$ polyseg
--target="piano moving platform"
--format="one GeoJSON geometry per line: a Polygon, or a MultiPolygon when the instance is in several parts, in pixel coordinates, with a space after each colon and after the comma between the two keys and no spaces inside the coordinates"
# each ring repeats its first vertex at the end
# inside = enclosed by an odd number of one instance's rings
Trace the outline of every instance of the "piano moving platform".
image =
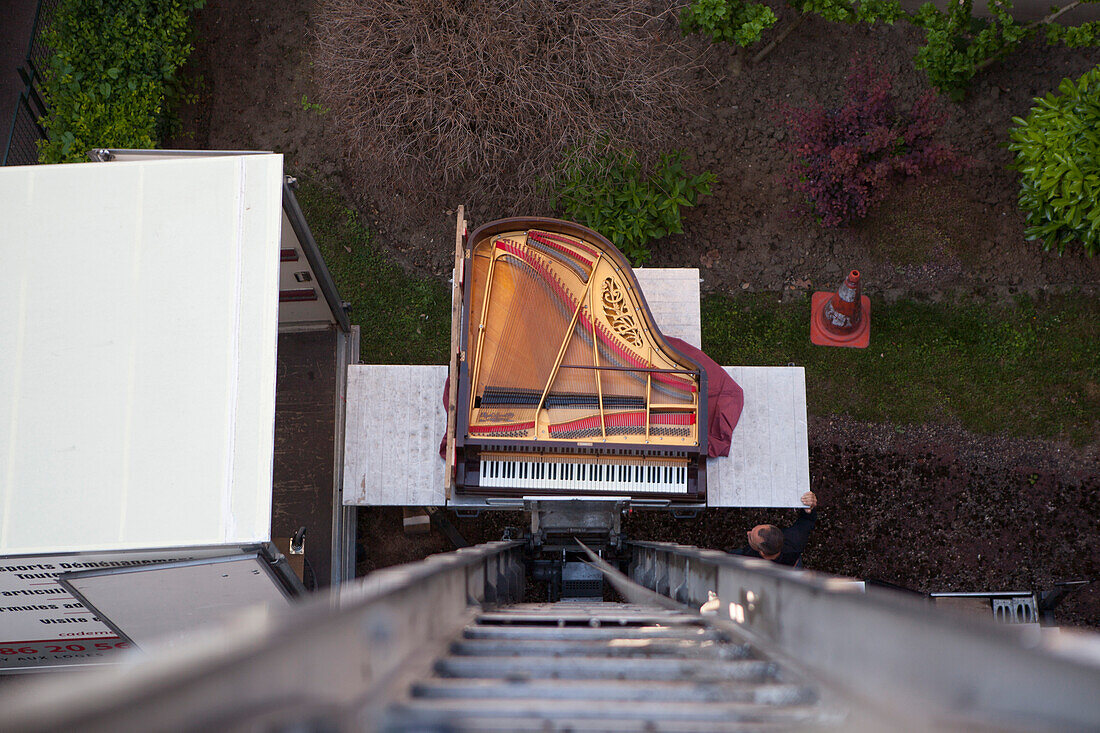
{"type": "MultiPolygon", "coordinates": [[[[446,427],[442,391],[447,375],[447,366],[353,365],[349,367],[345,435],[344,498],[346,505],[373,506],[446,506],[458,508],[516,508],[516,498],[492,499],[455,494],[448,501],[444,486],[444,464],[438,449],[446,427]]],[[[744,390],[745,405],[727,457],[708,459],[707,507],[797,507],[809,484],[805,376],[802,367],[725,367],[744,390]]],[[[656,322],[664,333],[700,346],[699,270],[639,268],[634,271],[656,322]]],[[[532,496],[548,498],[532,490],[532,496]]]]}

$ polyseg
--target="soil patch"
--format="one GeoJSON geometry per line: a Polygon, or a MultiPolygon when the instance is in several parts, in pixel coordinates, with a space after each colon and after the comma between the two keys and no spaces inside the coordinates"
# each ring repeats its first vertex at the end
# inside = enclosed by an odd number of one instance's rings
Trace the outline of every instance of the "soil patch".
{"type": "Polygon", "coordinates": [[[1014,157],[1005,147],[1012,116],[1025,116],[1035,97],[1055,88],[1063,77],[1077,77],[1100,62],[1096,49],[1069,50],[1032,42],[976,79],[964,104],[945,103],[950,113],[940,138],[969,157],[969,167],[957,176],[944,175],[903,183],[863,221],[845,229],[825,230],[806,215],[782,181],[790,158],[784,151],[783,108],[805,106],[815,99],[830,107],[842,99],[850,59],[857,53],[891,76],[903,108],[929,90],[922,73],[911,62],[921,36],[910,26],[848,27],[809,17],[765,62],[734,74],[729,71],[733,56],[727,48],[710,49],[707,70],[717,78],[698,117],[686,121],[684,137],[674,143],[696,155],[699,165],[718,173],[715,195],[687,214],[685,232],[656,248],[658,265],[701,264],[706,288],[719,291],[835,288],[849,268],[859,268],[872,297],[940,297],[948,291],[1003,299],[1020,292],[1036,293],[1081,289],[1094,293],[1100,280],[1100,261],[1076,252],[1061,256],[1044,252],[1023,238],[1024,220],[1016,205],[1019,184],[1008,167],[1014,157]]]}
{"type": "MultiPolygon", "coordinates": [[[[957,176],[942,175],[902,184],[866,220],[844,230],[824,230],[803,212],[782,181],[788,158],[783,149],[782,109],[819,100],[828,105],[840,101],[850,58],[859,53],[891,76],[904,106],[929,89],[923,75],[911,63],[921,35],[911,26],[845,26],[810,17],[760,65],[732,72],[732,49],[693,37],[679,43],[701,58],[700,79],[705,89],[677,139],[662,141],[665,148],[682,148],[720,178],[713,195],[685,214],[685,233],[653,245],[655,266],[700,266],[704,271],[704,289],[715,291],[835,288],[849,268],[861,268],[867,293],[890,299],[962,293],[1003,300],[1022,292],[1099,291],[1100,258],[1088,259],[1076,249],[1063,256],[1043,252],[1023,238],[1024,222],[1016,204],[1018,186],[1006,145],[1012,116],[1026,115],[1034,97],[1055,89],[1063,77],[1077,77],[1100,62],[1100,50],[1050,47],[1037,40],[977,77],[964,104],[952,105],[941,137],[970,158],[970,168],[957,176]]],[[[169,143],[183,147],[274,150],[287,155],[287,170],[341,177],[348,197],[357,202],[379,240],[408,269],[443,277],[449,270],[454,236],[447,209],[464,202],[472,223],[510,215],[552,213],[518,208],[506,195],[453,201],[452,206],[419,207],[391,191],[379,191],[368,181],[343,177],[341,145],[328,114],[309,105],[324,104],[313,79],[311,35],[315,3],[238,1],[210,4],[196,14],[196,48],[188,68],[200,101],[181,110],[182,133],[169,143]]],[[[659,31],[668,42],[680,36],[671,14],[659,31]]]]}

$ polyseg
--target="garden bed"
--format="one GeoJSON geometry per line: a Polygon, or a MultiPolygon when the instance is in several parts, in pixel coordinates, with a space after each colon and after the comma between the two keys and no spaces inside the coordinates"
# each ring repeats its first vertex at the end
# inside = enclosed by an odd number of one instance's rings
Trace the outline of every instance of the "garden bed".
{"type": "MultiPolygon", "coordinates": [[[[893,75],[899,96],[908,104],[927,88],[911,61],[917,39],[912,27],[841,27],[810,18],[761,65],[729,74],[730,52],[700,44],[707,88],[695,114],[684,117],[680,138],[666,142],[695,156],[694,169],[716,172],[715,194],[685,214],[685,232],[654,244],[654,266],[700,266],[705,283],[704,343],[720,360],[807,365],[810,401],[811,477],[827,509],[807,556],[812,567],[885,580],[922,590],[1013,589],[1071,577],[1096,577],[1100,567],[1096,528],[1100,399],[1100,360],[1095,350],[1100,262],[1074,250],[1059,258],[1025,241],[1007,143],[1011,116],[1026,114],[1032,99],[1100,62],[1096,49],[1058,50],[1032,43],[977,78],[965,103],[951,106],[943,138],[971,159],[965,172],[906,182],[857,226],[826,231],[801,212],[781,181],[786,164],[779,105],[838,101],[850,58],[858,51],[893,75]],[[784,351],[802,326],[805,290],[834,289],[852,267],[859,267],[872,302],[891,304],[872,317],[872,349],[828,354],[804,345],[784,351]],[[894,358],[901,367],[923,338],[944,340],[955,322],[957,360],[925,362],[926,376],[911,370],[908,392],[895,403],[888,371],[865,360],[894,358]],[[1013,382],[990,401],[992,412],[951,402],[964,392],[994,392],[1005,368],[1013,382]],[[1049,376],[1024,370],[1030,350],[1049,363],[1049,376]],[[1061,361],[1059,339],[1075,339],[1075,361],[1061,361]],[[874,404],[860,405],[853,394],[875,396],[874,404]],[[1039,380],[1038,398],[1029,392],[1027,379],[1039,380]],[[1035,329],[1018,317],[1037,315],[1035,329]]],[[[287,171],[302,176],[302,204],[364,334],[363,358],[383,362],[441,363],[448,326],[446,286],[453,244],[453,204],[466,203],[474,223],[518,212],[499,201],[473,200],[420,208],[347,172],[340,155],[340,142],[312,75],[309,34],[313,5],[240,0],[210,5],[198,12],[190,75],[198,81],[198,102],[183,109],[179,147],[274,150],[285,153],[287,171]]],[[[722,548],[741,543],[743,529],[768,515],[747,511],[710,513],[687,524],[650,514],[632,516],[627,526],[635,535],[722,548]]],[[[362,570],[448,548],[440,538],[407,543],[400,533],[400,514],[361,512],[360,534],[374,555],[362,570]]],[[[1100,590],[1090,589],[1068,602],[1065,622],[1095,624],[1100,617],[1100,590]]],[[[491,538],[500,521],[458,526],[473,539],[491,538]]]]}

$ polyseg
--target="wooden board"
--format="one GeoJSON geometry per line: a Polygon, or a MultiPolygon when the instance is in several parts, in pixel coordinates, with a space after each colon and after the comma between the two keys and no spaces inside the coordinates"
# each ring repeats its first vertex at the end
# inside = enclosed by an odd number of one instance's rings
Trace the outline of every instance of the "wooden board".
{"type": "Polygon", "coordinates": [[[734,432],[728,457],[708,460],[708,507],[800,507],[800,496],[810,489],[808,458],[807,415],[804,367],[723,367],[744,390],[745,402],[739,423],[734,432]]]}
{"type": "MultiPolygon", "coordinates": [[[[402,366],[356,365],[349,368],[348,409],[344,502],[357,505],[442,506],[447,504],[443,483],[444,461],[437,455],[446,417],[440,394],[448,371],[446,366],[402,366]]],[[[804,369],[800,367],[726,367],[745,392],[745,407],[731,444],[729,457],[708,460],[708,507],[797,507],[802,494],[809,489],[808,451],[804,369]]]]}
{"type": "Polygon", "coordinates": [[[448,377],[450,383],[448,394],[444,479],[445,497],[451,499],[454,479],[456,415],[457,405],[459,356],[459,334],[461,323],[463,285],[465,273],[465,254],[464,239],[466,235],[466,221],[464,215],[464,206],[460,205],[457,210],[456,223],[455,253],[452,284],[451,336],[449,370],[448,377]]]}
{"type": "Polygon", "coordinates": [[[442,400],[442,391],[448,370],[447,366],[354,365],[349,367],[345,452],[344,503],[354,505],[441,506],[446,500],[444,484],[444,461],[439,454],[439,445],[444,433],[446,414],[442,400]]]}
{"type": "Polygon", "coordinates": [[[701,348],[701,321],[699,304],[700,294],[700,281],[698,268],[635,268],[634,273],[642,288],[646,301],[657,324],[665,335],[680,338],[692,345],[701,348]]]}

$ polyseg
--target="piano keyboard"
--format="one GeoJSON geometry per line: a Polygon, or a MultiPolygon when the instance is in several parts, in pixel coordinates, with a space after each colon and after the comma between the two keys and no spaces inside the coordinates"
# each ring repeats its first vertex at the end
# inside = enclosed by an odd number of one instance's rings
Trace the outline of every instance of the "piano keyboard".
{"type": "Polygon", "coordinates": [[[625,459],[618,462],[608,458],[592,459],[516,454],[482,454],[479,485],[486,488],[493,487],[516,489],[614,492],[629,493],[652,492],[659,493],[688,493],[688,462],[663,459],[625,459]]]}

